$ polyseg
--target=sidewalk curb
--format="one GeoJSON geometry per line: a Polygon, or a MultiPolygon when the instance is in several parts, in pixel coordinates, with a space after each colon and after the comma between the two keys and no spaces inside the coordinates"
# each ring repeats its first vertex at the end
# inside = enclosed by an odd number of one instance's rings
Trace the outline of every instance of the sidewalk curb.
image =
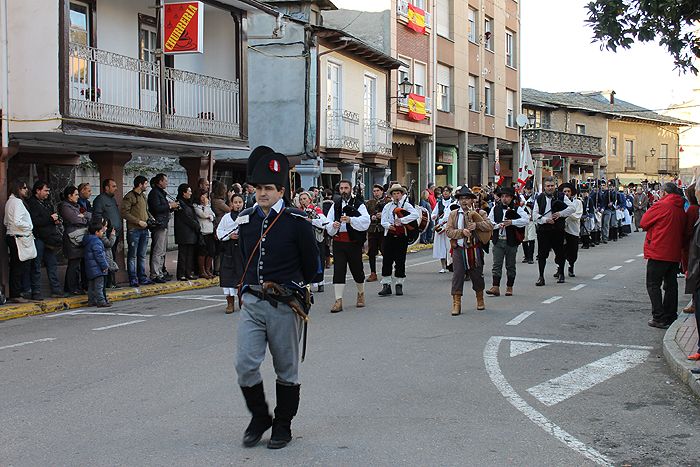
{"type": "MultiPolygon", "coordinates": [[[[107,293],[108,299],[113,302],[181,292],[219,286],[219,278],[213,279],[199,279],[187,281],[173,281],[162,284],[147,285],[142,287],[126,287],[107,293]]],[[[37,302],[22,304],[11,304],[0,307],[0,322],[8,320],[69,310],[87,306],[87,295],[57,299],[49,299],[37,302]]],[[[432,244],[418,244],[408,248],[408,254],[432,249],[432,244]]],[[[363,255],[363,259],[367,259],[367,255],[363,255]]]]}
{"type": "Polygon", "coordinates": [[[690,370],[697,367],[696,362],[688,361],[684,351],[678,345],[675,340],[678,329],[684,324],[687,319],[694,319],[693,315],[688,315],[685,319],[681,318],[677,319],[668,329],[665,334],[663,340],[663,350],[664,356],[673,373],[684,383],[685,383],[696,396],[700,398],[700,375],[693,375],[690,370]]]}
{"type": "MultiPolygon", "coordinates": [[[[107,293],[108,299],[114,302],[180,292],[211,287],[219,285],[219,278],[213,279],[200,279],[185,281],[174,281],[161,284],[156,284],[139,287],[126,287],[107,293]]],[[[87,294],[73,297],[54,299],[49,299],[38,302],[5,306],[0,309],[0,321],[45,314],[79,308],[87,306],[87,294]]]]}

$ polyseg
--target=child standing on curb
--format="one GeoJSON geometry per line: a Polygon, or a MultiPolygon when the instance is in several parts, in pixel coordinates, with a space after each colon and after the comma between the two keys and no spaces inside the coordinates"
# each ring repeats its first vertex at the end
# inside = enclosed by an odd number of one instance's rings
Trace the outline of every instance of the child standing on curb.
{"type": "Polygon", "coordinates": [[[105,285],[104,281],[109,271],[109,266],[106,257],[105,250],[102,238],[105,233],[106,228],[100,219],[96,219],[88,226],[88,233],[83,240],[85,268],[88,281],[88,306],[107,307],[111,307],[111,303],[107,302],[105,292],[105,285]]]}

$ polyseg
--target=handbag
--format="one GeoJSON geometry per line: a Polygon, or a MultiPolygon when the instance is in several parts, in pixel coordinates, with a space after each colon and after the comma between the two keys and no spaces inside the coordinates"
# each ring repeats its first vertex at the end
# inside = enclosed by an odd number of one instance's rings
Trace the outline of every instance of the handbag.
{"type": "Polygon", "coordinates": [[[30,234],[26,236],[15,236],[16,245],[18,253],[18,257],[20,261],[25,262],[23,261],[31,260],[37,257],[37,252],[34,240],[34,236],[30,234]]]}
{"type": "Polygon", "coordinates": [[[73,246],[77,247],[81,247],[84,236],[87,234],[87,227],[81,227],[67,234],[69,241],[73,246]]]}

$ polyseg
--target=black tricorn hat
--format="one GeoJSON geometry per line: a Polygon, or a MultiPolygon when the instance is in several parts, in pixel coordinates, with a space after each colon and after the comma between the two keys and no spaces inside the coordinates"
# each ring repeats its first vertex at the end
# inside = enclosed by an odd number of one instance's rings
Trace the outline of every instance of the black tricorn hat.
{"type": "Polygon", "coordinates": [[[289,162],[286,156],[276,152],[270,148],[265,146],[259,146],[252,151],[247,164],[247,182],[254,185],[273,184],[286,187],[288,178],[289,168],[289,162]]]}

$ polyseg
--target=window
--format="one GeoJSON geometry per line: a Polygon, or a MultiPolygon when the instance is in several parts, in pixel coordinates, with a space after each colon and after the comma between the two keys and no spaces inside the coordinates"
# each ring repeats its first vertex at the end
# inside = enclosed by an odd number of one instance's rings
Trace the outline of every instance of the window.
{"type": "Polygon", "coordinates": [[[484,101],[485,115],[493,115],[493,83],[486,80],[485,84],[484,101]]]}
{"type": "Polygon", "coordinates": [[[364,117],[365,121],[369,121],[376,118],[376,77],[369,75],[364,75],[364,117]]]}
{"type": "Polygon", "coordinates": [[[426,9],[426,0],[412,0],[411,3],[415,6],[425,11],[426,9]]]}
{"type": "Polygon", "coordinates": [[[583,124],[576,124],[576,134],[583,135],[587,134],[586,133],[586,126],[583,124]]]}
{"type": "Polygon", "coordinates": [[[470,42],[477,43],[477,22],[476,20],[477,16],[477,12],[475,9],[469,8],[468,15],[468,39],[470,42]]]}
{"type": "Polygon", "coordinates": [[[493,51],[493,33],[492,35],[493,27],[493,19],[489,18],[490,17],[485,17],[484,24],[484,45],[487,50],[493,51]]]}
{"type": "Polygon", "coordinates": [[[437,72],[437,107],[439,111],[451,112],[451,103],[450,88],[452,68],[438,63],[437,72]]]}
{"type": "Polygon", "coordinates": [[[414,74],[413,78],[414,88],[414,93],[422,96],[426,96],[426,88],[427,84],[426,79],[426,64],[421,63],[416,61],[414,64],[414,74]]]}
{"type": "Polygon", "coordinates": [[[334,111],[339,112],[342,108],[342,68],[340,64],[329,61],[327,71],[327,109],[330,111],[334,111]]]}
{"type": "Polygon", "coordinates": [[[617,152],[617,137],[611,137],[610,140],[610,155],[615,157],[618,155],[617,152]]]}
{"type": "Polygon", "coordinates": [[[625,167],[635,169],[634,144],[634,140],[625,140],[625,155],[626,159],[625,163],[625,167]]]}
{"type": "Polygon", "coordinates": [[[477,97],[477,88],[478,78],[473,75],[469,75],[469,110],[475,111],[479,112],[477,97]]]}
{"type": "Polygon", "coordinates": [[[510,31],[511,30],[506,30],[506,48],[505,52],[506,56],[506,65],[510,67],[515,68],[516,64],[514,52],[515,38],[514,32],[510,31]]]}
{"type": "Polygon", "coordinates": [[[550,129],[550,112],[537,109],[526,109],[526,114],[528,121],[527,128],[539,128],[550,129]]]}
{"type": "Polygon", "coordinates": [[[437,0],[436,11],[437,17],[436,19],[437,23],[436,28],[437,34],[447,38],[452,38],[451,29],[451,8],[450,8],[452,0],[437,0]]]}
{"type": "Polygon", "coordinates": [[[506,125],[509,127],[515,127],[515,117],[514,113],[515,103],[515,91],[507,90],[507,95],[506,118],[506,125]]]}
{"type": "Polygon", "coordinates": [[[86,46],[93,46],[91,39],[92,34],[91,27],[92,29],[91,12],[90,7],[87,3],[74,1],[70,1],[70,23],[69,38],[70,42],[80,44],[86,46]]]}
{"type": "MultiPolygon", "coordinates": [[[[412,81],[411,70],[410,65],[411,67],[411,59],[407,57],[399,56],[398,59],[407,65],[399,67],[398,72],[398,84],[400,85],[406,78],[410,81],[412,81]]],[[[400,88],[396,91],[400,94],[400,88]]]]}
{"type": "Polygon", "coordinates": [[[661,144],[660,158],[663,159],[668,159],[668,144],[661,144]]]}

